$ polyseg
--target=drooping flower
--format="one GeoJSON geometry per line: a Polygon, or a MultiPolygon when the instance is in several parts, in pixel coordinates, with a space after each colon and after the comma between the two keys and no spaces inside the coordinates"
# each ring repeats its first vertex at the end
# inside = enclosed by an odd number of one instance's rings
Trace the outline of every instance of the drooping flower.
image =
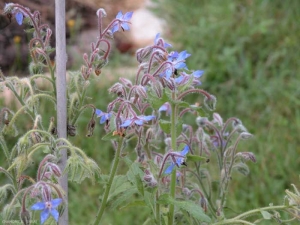
{"type": "Polygon", "coordinates": [[[175,156],[175,161],[177,162],[171,162],[171,163],[167,168],[164,173],[166,174],[170,174],[173,170],[175,166],[175,165],[179,167],[185,162],[184,160],[184,156],[186,156],[189,151],[189,147],[187,144],[181,152],[178,152],[178,157],[175,156]]]}
{"type": "Polygon", "coordinates": [[[162,46],[165,48],[172,47],[172,45],[166,42],[160,37],[160,33],[157,33],[157,34],[154,41],[155,45],[160,45],[162,42],[162,46]]]}
{"type": "Polygon", "coordinates": [[[98,109],[96,109],[96,113],[97,117],[100,117],[100,124],[102,124],[110,119],[111,115],[111,113],[106,113],[98,109]]]}
{"type": "Polygon", "coordinates": [[[140,116],[136,116],[132,118],[128,119],[127,119],[122,123],[120,127],[128,127],[132,125],[133,124],[135,124],[141,126],[145,123],[150,121],[156,118],[155,117],[154,115],[146,116],[142,115],[140,116]]]}
{"type": "Polygon", "coordinates": [[[16,20],[19,25],[22,25],[24,16],[23,15],[21,12],[17,12],[15,15],[16,20]]]}
{"type": "Polygon", "coordinates": [[[121,29],[124,31],[124,30],[128,30],[130,29],[128,24],[130,23],[129,21],[131,18],[133,14],[133,12],[128,12],[123,15],[121,11],[117,14],[116,19],[118,19],[114,24],[111,31],[113,33],[121,29]]]}
{"type": "Polygon", "coordinates": [[[190,79],[192,75],[193,79],[193,85],[201,85],[201,81],[200,83],[199,79],[202,75],[205,72],[201,70],[196,70],[198,71],[194,71],[192,74],[188,74],[184,72],[181,73],[180,76],[179,76],[175,78],[175,82],[179,85],[183,85],[187,83],[190,79]]]}
{"type": "Polygon", "coordinates": [[[50,214],[52,215],[54,219],[58,222],[59,214],[59,213],[56,208],[58,207],[58,206],[62,201],[62,199],[58,198],[50,201],[40,202],[39,202],[35,204],[30,208],[33,210],[43,210],[41,213],[41,224],[43,224],[48,218],[50,214]]]}

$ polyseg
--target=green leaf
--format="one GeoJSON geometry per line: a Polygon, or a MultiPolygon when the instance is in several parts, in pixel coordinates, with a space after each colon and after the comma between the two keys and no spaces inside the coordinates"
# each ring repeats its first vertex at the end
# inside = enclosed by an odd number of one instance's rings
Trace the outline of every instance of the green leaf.
{"type": "Polygon", "coordinates": [[[262,215],[265,220],[269,220],[273,217],[272,216],[269,212],[265,211],[260,211],[262,215]]]}
{"type": "Polygon", "coordinates": [[[171,132],[171,122],[169,121],[164,120],[160,119],[159,122],[160,127],[166,134],[170,134],[171,132]]]}
{"type": "Polygon", "coordinates": [[[132,207],[146,207],[146,205],[144,201],[142,200],[135,200],[122,207],[119,209],[126,209],[132,207]]]}
{"type": "MultiPolygon", "coordinates": [[[[136,188],[131,188],[119,194],[114,198],[112,199],[110,207],[111,209],[115,209],[119,207],[120,206],[125,204],[125,202],[134,200],[135,201],[133,196],[138,192],[136,188]]],[[[122,207],[120,208],[124,208],[126,207],[122,207]]]]}
{"type": "Polygon", "coordinates": [[[170,98],[168,96],[166,92],[166,89],[164,89],[163,94],[161,98],[158,98],[154,90],[153,89],[149,89],[148,94],[148,99],[147,99],[153,109],[158,110],[164,103],[169,102],[170,102],[170,98]]]}
{"type": "Polygon", "coordinates": [[[170,197],[169,194],[164,194],[160,196],[158,202],[161,204],[172,204],[179,208],[180,209],[185,211],[188,212],[189,215],[195,219],[202,222],[211,222],[211,219],[204,213],[202,208],[197,204],[191,201],[182,201],[176,200],[170,197]]]}
{"type": "Polygon", "coordinates": [[[109,200],[113,198],[117,195],[121,193],[129,190],[133,188],[133,186],[128,180],[126,175],[117,175],[119,176],[115,176],[114,180],[113,180],[110,192],[109,198],[108,198],[109,200]]]}
{"type": "Polygon", "coordinates": [[[189,161],[193,162],[197,162],[206,161],[207,159],[208,158],[196,155],[188,155],[186,156],[187,160],[185,161],[189,162],[189,161]]]}

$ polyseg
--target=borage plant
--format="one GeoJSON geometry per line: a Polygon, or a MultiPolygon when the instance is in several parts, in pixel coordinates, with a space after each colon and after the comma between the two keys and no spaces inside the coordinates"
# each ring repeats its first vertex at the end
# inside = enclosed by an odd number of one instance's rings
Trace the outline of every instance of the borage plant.
{"type": "Polygon", "coordinates": [[[128,31],[132,12],[125,13],[119,12],[116,17],[105,29],[102,25],[102,20],[106,13],[103,8],[97,11],[99,26],[99,35],[95,43],[91,43],[91,53],[82,55],[85,63],[80,72],[71,72],[68,87],[68,136],[76,136],[76,126],[79,116],[87,109],[92,109],[92,117],[88,125],[88,136],[92,136],[95,126],[95,116],[99,117],[107,134],[101,139],[111,142],[115,155],[109,175],[102,175],[96,162],[86,156],[83,150],[73,145],[69,140],[57,137],[54,115],[50,118],[46,129],[39,103],[44,100],[52,102],[55,108],[57,100],[55,78],[55,65],[49,56],[54,50],[49,43],[52,32],[47,25],[41,23],[39,12],[31,13],[29,9],[17,4],[10,3],[5,6],[4,12],[11,18],[15,17],[19,24],[29,25],[28,32],[34,34],[29,44],[32,61],[30,65],[30,76],[26,78],[6,77],[1,73],[1,88],[9,88],[21,105],[19,109],[15,111],[6,107],[1,109],[0,144],[7,162],[6,168],[1,167],[0,171],[8,177],[8,183],[1,186],[1,201],[7,203],[1,214],[4,223],[9,224],[18,212],[23,223],[28,225],[40,210],[40,221],[42,225],[47,220],[57,221],[67,205],[64,192],[58,184],[58,179],[63,173],[67,173],[70,181],[82,182],[87,176],[95,180],[95,174],[100,175],[99,183],[105,187],[100,206],[94,224],[100,224],[106,208],[115,209],[138,206],[147,208],[149,215],[144,224],[256,224],[261,221],[273,219],[283,224],[279,211],[283,211],[292,215],[290,220],[299,219],[300,193],[294,185],[294,192],[286,191],[284,205],[266,207],[252,210],[229,218],[225,210],[227,197],[234,171],[247,175],[249,171],[246,161],[257,162],[253,152],[242,152],[238,150],[240,143],[252,137],[238,118],[229,118],[224,122],[219,113],[212,113],[216,105],[216,97],[197,87],[201,85],[200,79],[203,74],[203,70],[189,70],[185,62],[190,55],[187,51],[170,51],[171,46],[158,34],[154,40],[154,44],[138,50],[136,54],[139,65],[134,81],[122,78],[108,90],[117,97],[104,109],[97,109],[93,104],[87,104],[86,91],[90,81],[90,76],[94,74],[99,75],[103,67],[107,64],[111,46],[110,40],[117,31],[128,31]],[[69,150],[67,166],[63,172],[57,164],[62,149],[69,150]],[[21,129],[19,121],[21,115],[27,115],[30,129],[20,136],[17,131],[21,129]],[[39,165],[36,169],[36,178],[26,175],[32,161],[41,159],[39,165]],[[43,78],[51,84],[50,90],[41,90],[35,81],[43,78]],[[127,173],[117,174],[118,166],[121,159],[128,167],[127,173]],[[17,137],[16,144],[8,145],[6,139],[10,136],[17,137]],[[135,160],[126,155],[125,149],[136,152],[135,160]],[[197,102],[189,103],[189,95],[199,96],[197,102]],[[194,124],[186,124],[193,117],[194,124]],[[50,76],[45,75],[43,71],[48,71],[50,76]]]}

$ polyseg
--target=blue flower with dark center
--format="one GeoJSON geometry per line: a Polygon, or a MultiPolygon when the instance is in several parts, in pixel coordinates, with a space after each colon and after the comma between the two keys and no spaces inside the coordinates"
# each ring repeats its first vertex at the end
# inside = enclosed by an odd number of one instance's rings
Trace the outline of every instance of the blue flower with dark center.
{"type": "Polygon", "coordinates": [[[171,163],[167,168],[164,173],[166,174],[170,174],[173,170],[175,166],[175,165],[179,167],[184,163],[184,156],[186,156],[189,151],[189,148],[187,144],[182,151],[177,154],[183,157],[178,157],[174,156],[176,161],[177,162],[171,162],[171,163]]]}
{"type": "Polygon", "coordinates": [[[156,116],[150,115],[151,116],[147,116],[141,115],[143,116],[137,116],[130,119],[126,119],[121,125],[120,127],[128,127],[132,125],[133,124],[135,124],[141,126],[146,122],[148,122],[156,118],[154,117],[156,116]]]}
{"type": "Polygon", "coordinates": [[[111,113],[106,113],[98,109],[96,109],[96,113],[97,117],[100,117],[100,124],[102,124],[107,121],[110,120],[111,116],[111,113]]]}
{"type": "Polygon", "coordinates": [[[43,210],[41,213],[41,224],[43,224],[48,218],[50,214],[52,215],[54,219],[58,222],[59,214],[59,213],[56,208],[58,207],[58,206],[62,201],[62,199],[58,198],[50,201],[40,202],[39,202],[35,204],[30,208],[33,210],[43,210]]]}
{"type": "Polygon", "coordinates": [[[187,53],[187,51],[186,50],[179,53],[175,51],[171,52],[168,56],[168,60],[167,61],[172,63],[173,68],[169,68],[165,71],[165,75],[168,80],[171,77],[173,70],[178,69],[187,69],[185,61],[185,59],[189,57],[192,54],[187,53]]]}
{"type": "Polygon", "coordinates": [[[129,21],[131,18],[133,14],[133,12],[128,12],[123,15],[121,11],[117,14],[116,19],[118,19],[119,20],[115,22],[113,26],[111,32],[112,30],[112,34],[113,33],[121,29],[124,30],[122,31],[128,30],[130,29],[128,24],[130,23],[129,21]]]}

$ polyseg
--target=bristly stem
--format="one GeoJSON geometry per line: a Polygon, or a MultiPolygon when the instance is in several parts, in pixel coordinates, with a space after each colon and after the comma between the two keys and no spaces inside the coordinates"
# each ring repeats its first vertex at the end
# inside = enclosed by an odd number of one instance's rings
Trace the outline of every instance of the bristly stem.
{"type": "Polygon", "coordinates": [[[120,137],[119,140],[113,163],[110,174],[108,182],[106,186],[104,195],[102,201],[101,205],[98,212],[94,223],[93,224],[95,225],[100,224],[104,211],[105,210],[108,198],[112,184],[114,178],[117,170],[120,158],[121,151],[123,146],[123,141],[124,139],[120,137]]]}

